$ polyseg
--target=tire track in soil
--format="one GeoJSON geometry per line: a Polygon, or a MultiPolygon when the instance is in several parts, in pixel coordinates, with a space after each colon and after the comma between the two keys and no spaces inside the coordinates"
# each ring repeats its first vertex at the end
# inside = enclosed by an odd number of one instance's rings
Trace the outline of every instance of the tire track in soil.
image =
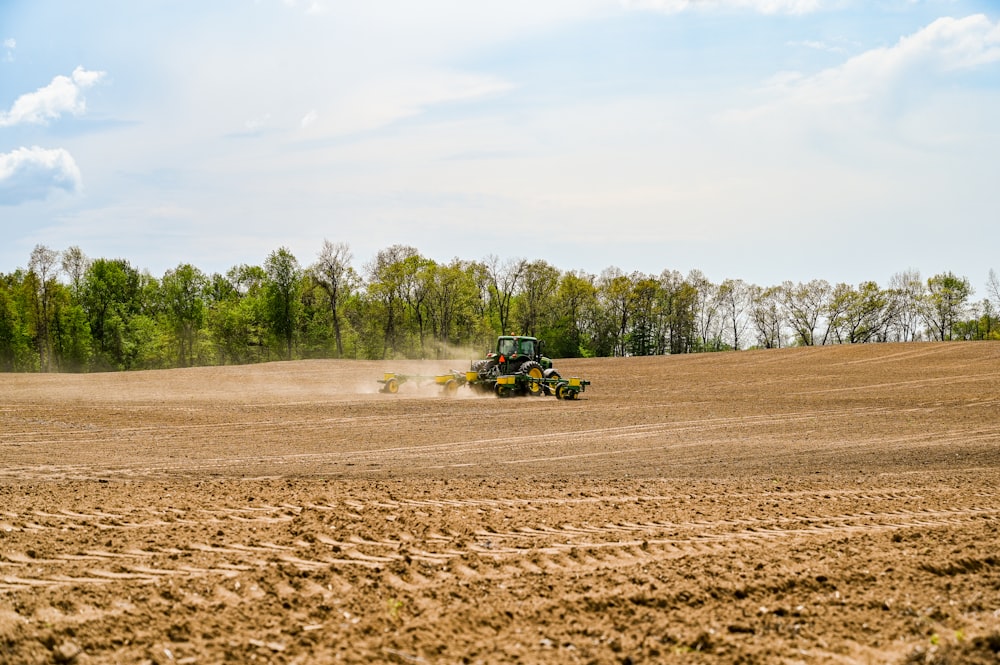
{"type": "MultiPolygon", "coordinates": [[[[90,547],[41,559],[32,551],[3,551],[0,555],[0,593],[37,588],[123,583],[156,584],[171,578],[234,577],[275,566],[290,566],[302,571],[325,570],[340,576],[353,567],[386,572],[391,585],[412,590],[455,577],[494,580],[542,572],[567,575],[723,552],[737,542],[773,543],[793,539],[831,539],[910,528],[955,527],[1000,516],[1000,509],[982,502],[996,499],[996,494],[980,493],[974,505],[944,509],[908,509],[850,512],[808,513],[804,515],[693,520],[622,521],[599,524],[566,522],[556,526],[536,525],[502,529],[473,523],[465,535],[430,531],[418,537],[406,532],[397,537],[367,538],[357,533],[319,530],[283,543],[253,540],[212,543],[185,536],[184,529],[201,530],[223,524],[265,525],[280,531],[303,513],[370,514],[384,521],[386,511],[406,511],[407,524],[423,509],[481,508],[524,510],[539,504],[570,507],[584,503],[676,501],[676,497],[590,497],[575,499],[454,499],[439,501],[420,499],[368,502],[349,500],[341,503],[182,510],[135,510],[136,514],[60,512],[0,513],[0,530],[32,532],[51,530],[80,535],[81,543],[96,531],[103,538],[117,530],[146,530],[152,542],[173,542],[173,546],[119,549],[90,547]]],[[[839,496],[855,500],[912,499],[922,497],[908,492],[840,492],[839,496]]],[[[353,526],[362,533],[371,526],[362,521],[353,526]]],[[[796,497],[781,497],[790,502],[803,500],[803,492],[796,497]]],[[[757,494],[753,498],[767,501],[777,497],[757,494]]],[[[832,493],[811,492],[817,500],[832,493]]],[[[351,584],[342,576],[339,586],[351,584]]]]}
{"type": "MultiPolygon", "coordinates": [[[[161,476],[182,471],[222,471],[244,467],[248,464],[286,465],[312,463],[323,463],[361,466],[375,460],[384,461],[386,455],[391,455],[395,463],[411,468],[433,470],[481,465],[486,457],[511,465],[536,462],[612,456],[621,452],[613,447],[581,453],[565,453],[551,456],[525,455],[526,450],[549,449],[580,437],[587,437],[613,442],[657,440],[657,445],[646,452],[684,445],[695,446],[705,444],[705,435],[714,432],[725,433],[735,428],[800,425],[876,417],[892,412],[885,407],[866,406],[847,408],[814,410],[776,415],[750,415],[636,424],[457,441],[411,445],[285,454],[186,459],[171,464],[162,460],[140,467],[107,467],[82,464],[13,466],[0,469],[0,478],[14,478],[19,480],[109,478],[144,478],[161,476]],[[685,438],[690,438],[693,443],[685,444],[685,438]]],[[[950,431],[947,435],[922,433],[892,438],[878,437],[879,443],[913,443],[932,437],[934,441],[985,441],[1000,438],[1000,425],[950,431]]],[[[371,427],[374,422],[381,423],[381,429],[391,431],[382,418],[365,418],[364,427],[371,427]]],[[[313,422],[308,429],[323,429],[313,422]]],[[[349,438],[349,432],[338,435],[349,438]]]]}

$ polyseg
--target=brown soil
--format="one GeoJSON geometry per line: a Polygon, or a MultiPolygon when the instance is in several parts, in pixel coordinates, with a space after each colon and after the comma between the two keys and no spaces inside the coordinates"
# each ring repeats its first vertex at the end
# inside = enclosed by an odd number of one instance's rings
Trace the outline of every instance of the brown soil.
{"type": "Polygon", "coordinates": [[[403,385],[398,395],[379,394],[377,380],[385,370],[431,373],[467,363],[306,362],[101,375],[5,375],[0,378],[0,663],[265,663],[388,662],[403,663],[998,663],[1000,659],[1000,343],[859,346],[668,357],[561,361],[558,369],[593,381],[580,400],[479,397],[464,387],[456,399],[441,398],[434,386],[403,385]]]}

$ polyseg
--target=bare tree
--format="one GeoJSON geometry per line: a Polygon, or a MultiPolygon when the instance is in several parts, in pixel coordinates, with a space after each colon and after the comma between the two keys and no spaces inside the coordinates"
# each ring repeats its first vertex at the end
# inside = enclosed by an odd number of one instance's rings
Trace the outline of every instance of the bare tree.
{"type": "Polygon", "coordinates": [[[909,269],[891,276],[889,284],[889,297],[893,300],[895,308],[895,315],[891,325],[890,332],[897,341],[915,341],[921,337],[920,323],[925,316],[927,302],[925,285],[918,270],[909,269]]]}
{"type": "Polygon", "coordinates": [[[750,286],[748,293],[750,308],[750,317],[757,333],[758,343],[762,348],[782,348],[782,292],[780,287],[773,287],[763,288],[756,286],[750,286]]]}
{"type": "Polygon", "coordinates": [[[43,245],[38,244],[32,251],[29,263],[29,271],[35,280],[35,293],[36,327],[40,361],[42,371],[47,371],[51,369],[52,354],[49,331],[50,305],[50,299],[52,284],[57,273],[57,262],[59,253],[43,245]]]}
{"type": "Polygon", "coordinates": [[[511,334],[509,329],[511,308],[513,300],[528,264],[525,259],[509,259],[502,262],[496,255],[488,255],[484,263],[489,278],[490,294],[495,302],[502,334],[511,334]]]}
{"type": "Polygon", "coordinates": [[[746,283],[738,279],[727,279],[719,286],[719,296],[726,327],[726,331],[730,338],[734,350],[740,350],[744,340],[743,336],[748,326],[745,313],[748,305],[748,294],[749,288],[746,283]]]}
{"type": "Polygon", "coordinates": [[[710,282],[702,272],[697,270],[693,270],[688,274],[687,281],[696,291],[696,299],[694,305],[695,328],[699,341],[702,350],[718,350],[721,343],[721,304],[719,296],[719,287],[710,282]]]}
{"type": "Polygon", "coordinates": [[[78,246],[71,246],[62,253],[61,267],[64,273],[69,277],[70,283],[74,293],[79,294],[81,285],[90,263],[90,261],[78,246]]]}
{"type": "Polygon", "coordinates": [[[987,284],[987,290],[988,296],[996,309],[1000,311],[1000,281],[995,270],[990,269],[987,284]]]}
{"type": "Polygon", "coordinates": [[[322,248],[318,255],[318,260],[310,271],[317,284],[321,286],[327,294],[331,315],[337,353],[338,358],[343,356],[343,346],[340,311],[343,301],[348,297],[356,282],[356,278],[350,264],[353,256],[347,243],[332,243],[328,240],[324,239],[322,248]]]}
{"type": "Polygon", "coordinates": [[[783,283],[781,289],[782,304],[784,308],[796,342],[803,346],[811,346],[816,344],[816,332],[819,322],[828,303],[832,289],[829,283],[824,280],[813,280],[805,284],[801,283],[793,285],[789,280],[783,283]]]}

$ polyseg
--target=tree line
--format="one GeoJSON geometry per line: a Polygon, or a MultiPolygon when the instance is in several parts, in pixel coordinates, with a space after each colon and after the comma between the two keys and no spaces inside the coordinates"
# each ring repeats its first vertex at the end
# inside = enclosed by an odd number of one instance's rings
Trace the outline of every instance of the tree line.
{"type": "Polygon", "coordinates": [[[985,299],[974,302],[969,280],[949,272],[923,279],[915,269],[895,274],[885,288],[871,281],[853,285],[816,280],[762,287],[731,278],[714,284],[697,269],[686,275],[666,269],[658,275],[608,268],[596,275],[581,271],[564,272],[542,260],[490,256],[478,261],[435,262],[404,244],[387,247],[358,269],[348,244],[325,241],[311,264],[304,267],[286,247],[273,251],[261,265],[236,265],[226,272],[209,274],[185,262],[157,277],[123,259],[89,258],[76,246],[60,252],[39,244],[32,252],[27,268],[0,275],[0,371],[82,372],[236,364],[299,358],[434,358],[479,356],[500,333],[540,336],[552,357],[633,356],[890,341],[1000,339],[1000,281],[991,269],[985,299]]]}

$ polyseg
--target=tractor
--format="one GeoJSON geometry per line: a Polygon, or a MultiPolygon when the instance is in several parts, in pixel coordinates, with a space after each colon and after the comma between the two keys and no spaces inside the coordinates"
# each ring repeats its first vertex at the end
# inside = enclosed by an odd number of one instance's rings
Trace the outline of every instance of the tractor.
{"type": "Polygon", "coordinates": [[[478,380],[470,383],[474,388],[484,392],[494,392],[501,397],[513,394],[526,394],[535,396],[554,394],[555,385],[561,377],[553,367],[551,359],[542,354],[542,342],[533,336],[498,336],[495,350],[487,354],[486,358],[472,362],[471,371],[477,375],[478,380]]]}
{"type": "Polygon", "coordinates": [[[467,385],[473,390],[488,393],[494,393],[499,397],[522,395],[538,396],[545,395],[554,395],[561,400],[576,400],[591,382],[574,377],[564,380],[552,366],[552,360],[542,355],[542,343],[533,336],[498,336],[495,350],[488,353],[485,359],[473,361],[470,371],[463,372],[452,370],[446,374],[430,376],[412,375],[386,372],[378,382],[383,385],[379,392],[394,394],[398,392],[400,385],[408,381],[426,382],[431,381],[441,386],[445,395],[455,395],[460,385],[467,385]]]}

